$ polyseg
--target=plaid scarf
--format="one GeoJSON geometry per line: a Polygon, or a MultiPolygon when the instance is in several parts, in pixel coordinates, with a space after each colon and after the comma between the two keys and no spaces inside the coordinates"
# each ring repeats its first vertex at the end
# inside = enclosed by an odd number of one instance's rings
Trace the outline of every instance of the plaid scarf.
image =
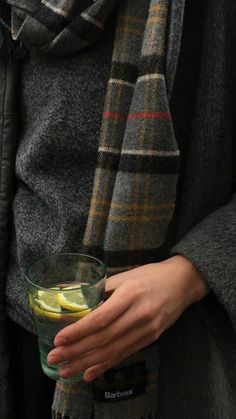
{"type": "Polygon", "coordinates": [[[110,274],[128,270],[142,264],[157,261],[174,210],[179,166],[179,152],[174,133],[166,90],[164,70],[166,35],[169,0],[143,0],[139,2],[132,0],[124,0],[120,3],[113,53],[111,70],[104,107],[97,163],[90,209],[83,244],[84,252],[101,258],[107,265],[110,274]]]}
{"type": "MultiPolygon", "coordinates": [[[[104,260],[108,267],[108,272],[112,274],[133,268],[142,264],[157,260],[174,210],[179,162],[179,152],[174,135],[166,91],[164,71],[166,32],[169,0],[123,0],[119,7],[110,78],[108,82],[93,191],[87,225],[84,238],[84,252],[98,256],[104,260]]],[[[136,354],[91,384],[79,383],[75,384],[57,383],[53,407],[54,418],[85,419],[153,419],[157,417],[158,371],[159,365],[158,346],[155,344],[136,354]],[[136,378],[133,372],[129,374],[135,378],[122,383],[109,380],[109,373],[119,374],[134,366],[145,364],[146,379],[144,393],[138,392],[136,397],[113,402],[95,398],[99,388],[108,394],[123,394],[122,390],[136,389],[136,378]]]]}
{"type": "Polygon", "coordinates": [[[6,0],[12,6],[11,27],[12,36],[14,40],[18,40],[29,47],[50,55],[70,55],[77,52],[95,42],[100,37],[103,32],[106,21],[119,0],[110,0],[108,1],[100,0],[64,0],[6,0]]]}
{"type": "MultiPolygon", "coordinates": [[[[97,0],[85,10],[81,10],[84,3],[76,0],[22,0],[22,9],[15,8],[15,0],[8,0],[12,5],[12,33],[14,38],[43,52],[60,55],[71,54],[97,40],[107,19],[117,2],[119,6],[110,77],[107,88],[92,198],[84,239],[84,252],[100,257],[107,264],[109,273],[113,274],[130,269],[143,264],[157,261],[161,256],[160,250],[174,211],[179,164],[179,152],[176,142],[167,97],[164,68],[166,49],[166,31],[170,0],[116,0],[97,0]]],[[[106,373],[93,384],[57,382],[53,407],[54,418],[75,419],[154,419],[157,415],[158,369],[159,363],[158,348],[155,344],[134,355],[120,365],[106,373]],[[104,393],[109,394],[124,395],[134,390],[135,397],[125,397],[114,403],[103,400],[104,393]],[[119,376],[132,377],[121,382],[119,376]]]]}

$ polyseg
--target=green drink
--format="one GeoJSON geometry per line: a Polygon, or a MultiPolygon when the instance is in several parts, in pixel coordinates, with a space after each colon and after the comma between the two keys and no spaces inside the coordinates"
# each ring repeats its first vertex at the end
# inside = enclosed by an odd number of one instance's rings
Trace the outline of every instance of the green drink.
{"type": "MultiPolygon", "coordinates": [[[[48,353],[54,348],[54,339],[57,333],[65,327],[79,320],[86,315],[103,302],[105,290],[106,268],[99,260],[86,255],[74,254],[57,254],[39,260],[32,265],[27,273],[27,279],[29,294],[29,298],[34,316],[39,345],[41,363],[43,371],[51,378],[58,380],[63,380],[58,374],[59,366],[48,364],[47,359],[48,353]]],[[[83,373],[65,380],[70,382],[80,381],[83,373]]]]}

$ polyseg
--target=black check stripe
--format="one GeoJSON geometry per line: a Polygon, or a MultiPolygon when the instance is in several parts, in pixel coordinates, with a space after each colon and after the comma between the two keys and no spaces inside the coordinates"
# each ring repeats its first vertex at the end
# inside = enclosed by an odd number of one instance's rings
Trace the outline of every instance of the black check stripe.
{"type": "Polygon", "coordinates": [[[159,156],[137,155],[124,155],[126,154],[119,155],[107,152],[100,152],[98,159],[98,167],[104,169],[108,169],[112,171],[118,171],[118,167],[121,172],[156,174],[158,173],[165,174],[171,173],[175,174],[179,169],[179,161],[175,155],[171,156],[159,156]]]}
{"type": "Polygon", "coordinates": [[[68,27],[68,30],[72,32],[80,38],[91,43],[95,42],[99,36],[101,36],[103,32],[103,29],[94,25],[94,24],[85,19],[80,15],[75,19],[74,19],[68,27]]]}
{"type": "Polygon", "coordinates": [[[152,263],[157,262],[163,260],[166,255],[167,257],[167,252],[164,246],[156,248],[150,249],[137,249],[117,251],[108,251],[103,249],[99,247],[94,247],[85,247],[83,249],[86,253],[98,258],[104,261],[108,267],[113,268],[119,268],[123,266],[132,265],[130,266],[135,266],[139,265],[141,259],[143,264],[152,263]]]}
{"type": "Polygon", "coordinates": [[[84,0],[68,0],[68,4],[66,9],[66,0],[64,3],[64,8],[60,9],[60,1],[58,5],[56,1],[48,0],[44,3],[40,0],[38,7],[32,8],[31,0],[24,0],[24,9],[18,6],[12,6],[12,32],[16,38],[33,49],[39,50],[44,53],[59,55],[70,55],[80,50],[91,43],[97,41],[103,32],[103,28],[106,22],[119,0],[102,1],[84,0]],[[83,19],[83,12],[87,15],[83,19]],[[66,41],[66,49],[64,46],[66,41]]]}
{"type": "Polygon", "coordinates": [[[163,56],[158,54],[153,54],[153,55],[145,57],[142,58],[139,68],[139,76],[142,76],[155,73],[162,74],[164,74],[164,65],[165,61],[163,56]]]}
{"type": "Polygon", "coordinates": [[[70,20],[63,16],[59,14],[56,14],[54,11],[47,7],[42,3],[41,7],[34,13],[32,17],[34,18],[36,22],[38,22],[51,32],[57,34],[61,31],[69,24],[70,20]]]}
{"type": "Polygon", "coordinates": [[[118,79],[132,83],[135,83],[137,79],[138,75],[138,70],[136,65],[128,64],[130,63],[125,63],[114,61],[113,64],[110,77],[113,79],[118,79]]]}

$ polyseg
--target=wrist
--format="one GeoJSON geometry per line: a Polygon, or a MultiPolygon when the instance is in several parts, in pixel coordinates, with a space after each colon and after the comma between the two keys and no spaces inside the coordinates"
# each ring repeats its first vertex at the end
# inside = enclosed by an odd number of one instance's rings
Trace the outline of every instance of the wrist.
{"type": "Polygon", "coordinates": [[[196,303],[202,299],[208,294],[209,290],[207,282],[206,282],[199,271],[189,259],[184,256],[180,255],[176,255],[185,267],[186,276],[186,280],[189,281],[190,299],[191,297],[192,303],[196,303]]]}
{"type": "Polygon", "coordinates": [[[173,264],[173,268],[178,275],[178,278],[181,284],[181,286],[186,296],[189,305],[197,302],[204,298],[209,292],[209,288],[207,283],[198,270],[194,265],[187,257],[180,255],[176,255],[167,260],[173,264]]]}

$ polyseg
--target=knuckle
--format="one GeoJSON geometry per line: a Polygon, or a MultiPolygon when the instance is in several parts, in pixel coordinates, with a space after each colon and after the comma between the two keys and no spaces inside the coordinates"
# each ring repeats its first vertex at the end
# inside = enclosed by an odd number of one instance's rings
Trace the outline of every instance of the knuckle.
{"type": "Polygon", "coordinates": [[[67,359],[72,357],[74,355],[73,353],[73,349],[72,351],[69,347],[67,348],[59,348],[61,349],[57,351],[57,355],[60,359],[64,360],[68,360],[67,359]]]}
{"type": "Polygon", "coordinates": [[[79,365],[79,369],[84,371],[94,365],[99,361],[99,354],[93,354],[83,357],[78,357],[76,360],[75,358],[75,363],[78,367],[79,365]]]}
{"type": "Polygon", "coordinates": [[[127,281],[124,288],[121,287],[120,292],[120,297],[123,299],[127,298],[127,296],[130,297],[134,295],[135,290],[132,283],[129,281],[127,281]]]}
{"type": "Polygon", "coordinates": [[[130,286],[130,293],[135,301],[141,298],[145,293],[146,286],[144,285],[142,281],[138,280],[136,282],[132,288],[130,286]]]}
{"type": "Polygon", "coordinates": [[[108,359],[113,359],[117,358],[117,357],[119,353],[119,352],[117,348],[118,347],[112,346],[109,349],[108,347],[107,354],[108,359]]]}
{"type": "Polygon", "coordinates": [[[77,360],[77,358],[75,359],[74,360],[73,365],[76,370],[80,370],[83,371],[88,367],[87,364],[86,360],[82,360],[78,358],[77,360]]]}
{"type": "Polygon", "coordinates": [[[157,326],[155,322],[151,322],[149,326],[147,332],[148,330],[148,335],[150,339],[152,342],[156,340],[159,336],[159,331],[157,326]]]}
{"type": "Polygon", "coordinates": [[[106,315],[105,317],[103,313],[98,313],[96,316],[96,325],[98,329],[102,329],[106,328],[106,327],[108,324],[108,319],[106,315]]]}
{"type": "Polygon", "coordinates": [[[105,334],[104,333],[100,333],[100,334],[97,338],[97,345],[98,347],[102,347],[106,345],[107,343],[107,338],[105,334]]]}
{"type": "Polygon", "coordinates": [[[149,321],[153,319],[154,315],[154,310],[153,306],[151,302],[147,300],[147,301],[144,302],[141,309],[142,317],[143,320],[145,321],[149,321]]]}
{"type": "Polygon", "coordinates": [[[92,359],[88,358],[89,359],[79,360],[79,362],[80,370],[84,371],[92,366],[94,362],[92,359]]]}

